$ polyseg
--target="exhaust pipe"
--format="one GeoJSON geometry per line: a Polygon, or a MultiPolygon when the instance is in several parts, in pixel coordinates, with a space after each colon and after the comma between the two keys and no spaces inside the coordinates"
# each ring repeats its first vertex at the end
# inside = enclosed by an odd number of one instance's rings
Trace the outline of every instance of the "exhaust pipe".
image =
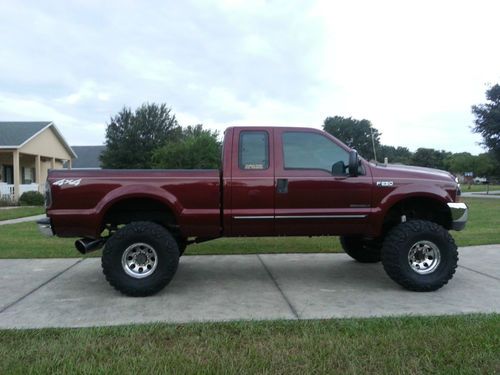
{"type": "Polygon", "coordinates": [[[79,240],[75,241],[75,246],[78,251],[82,254],[84,255],[88,253],[99,249],[105,244],[106,240],[105,238],[100,238],[95,240],[91,239],[84,238],[79,240]]]}

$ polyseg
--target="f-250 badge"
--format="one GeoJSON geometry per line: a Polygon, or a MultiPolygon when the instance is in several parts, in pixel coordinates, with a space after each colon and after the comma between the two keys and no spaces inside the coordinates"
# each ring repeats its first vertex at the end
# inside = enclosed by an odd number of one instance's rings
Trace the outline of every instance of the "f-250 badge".
{"type": "Polygon", "coordinates": [[[394,183],[393,181],[377,181],[376,184],[377,186],[382,187],[391,187],[395,184],[394,183]]]}
{"type": "Polygon", "coordinates": [[[54,182],[53,185],[60,186],[66,185],[77,186],[80,184],[81,180],[82,179],[64,179],[64,178],[54,182]]]}

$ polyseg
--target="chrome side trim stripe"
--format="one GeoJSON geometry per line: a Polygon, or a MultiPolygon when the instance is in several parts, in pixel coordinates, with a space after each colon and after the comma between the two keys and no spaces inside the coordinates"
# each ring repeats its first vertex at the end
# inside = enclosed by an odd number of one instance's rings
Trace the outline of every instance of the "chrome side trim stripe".
{"type": "Polygon", "coordinates": [[[275,216],[276,219],[360,219],[365,218],[368,216],[366,215],[358,215],[355,214],[351,215],[305,215],[299,216],[293,215],[279,216],[275,216]]]}
{"type": "Polygon", "coordinates": [[[274,219],[274,216],[234,216],[233,218],[237,220],[270,220],[274,219]]]}
{"type": "Polygon", "coordinates": [[[365,213],[364,215],[299,215],[301,216],[295,215],[289,215],[267,216],[234,216],[233,218],[237,220],[260,220],[283,219],[362,219],[368,217],[365,213]]]}

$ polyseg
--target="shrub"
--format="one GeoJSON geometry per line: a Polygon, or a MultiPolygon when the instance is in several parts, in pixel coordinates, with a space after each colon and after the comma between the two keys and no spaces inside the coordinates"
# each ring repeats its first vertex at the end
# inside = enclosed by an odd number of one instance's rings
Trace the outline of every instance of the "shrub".
{"type": "Polygon", "coordinates": [[[0,207],[4,207],[17,206],[17,203],[13,200],[7,197],[0,197],[0,207]]]}
{"type": "Polygon", "coordinates": [[[40,193],[36,191],[31,191],[23,193],[19,199],[19,204],[23,206],[42,206],[44,203],[44,196],[40,193]]]}

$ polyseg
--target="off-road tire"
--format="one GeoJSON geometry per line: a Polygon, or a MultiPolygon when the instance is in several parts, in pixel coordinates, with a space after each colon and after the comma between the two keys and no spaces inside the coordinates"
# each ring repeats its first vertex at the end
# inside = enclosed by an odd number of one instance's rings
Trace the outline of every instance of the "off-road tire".
{"type": "Polygon", "coordinates": [[[445,285],[453,276],[457,267],[458,257],[457,247],[454,240],[445,228],[433,222],[421,220],[412,220],[398,225],[391,230],[384,241],[382,251],[382,263],[385,270],[389,277],[397,283],[409,290],[423,292],[434,291],[445,285]],[[412,247],[425,241],[429,241],[436,246],[439,252],[440,260],[435,269],[431,272],[427,274],[420,274],[410,266],[409,257],[410,251],[412,247]]]}
{"type": "Polygon", "coordinates": [[[106,243],[102,257],[102,269],[107,281],[117,290],[126,295],[131,296],[140,297],[153,295],[163,289],[171,280],[175,274],[179,263],[179,251],[177,243],[173,237],[165,228],[158,224],[150,222],[133,222],[118,230],[106,243]],[[143,243],[148,245],[153,248],[157,256],[157,263],[156,267],[151,274],[143,278],[135,278],[127,274],[122,263],[122,255],[128,247],[137,243],[143,243]]]}
{"type": "Polygon", "coordinates": [[[374,240],[366,240],[357,237],[353,237],[341,236],[340,239],[341,244],[345,252],[352,258],[362,263],[375,263],[381,261],[381,243],[374,240]]]}

